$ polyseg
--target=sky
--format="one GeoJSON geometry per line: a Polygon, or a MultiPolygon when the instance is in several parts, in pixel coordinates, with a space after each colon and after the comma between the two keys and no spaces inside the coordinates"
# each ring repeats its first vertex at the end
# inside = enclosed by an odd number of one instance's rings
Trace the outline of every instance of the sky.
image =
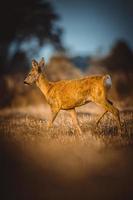
{"type": "Polygon", "coordinates": [[[64,31],[63,36],[63,42],[65,46],[69,49],[71,54],[93,54],[97,52],[95,51],[101,50],[101,53],[105,53],[108,52],[112,45],[115,41],[122,38],[128,41],[132,48],[133,46],[133,0],[51,0],[57,13],[61,16],[60,20],[58,24],[63,27],[64,31]]]}

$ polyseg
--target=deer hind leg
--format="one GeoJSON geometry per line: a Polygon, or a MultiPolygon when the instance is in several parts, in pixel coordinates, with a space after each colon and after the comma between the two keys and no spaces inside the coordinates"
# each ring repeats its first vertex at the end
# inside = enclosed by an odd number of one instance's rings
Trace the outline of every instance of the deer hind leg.
{"type": "MultiPolygon", "coordinates": [[[[97,121],[96,123],[97,127],[99,123],[104,116],[108,111],[107,109],[100,117],[97,121]]],[[[111,101],[107,99],[108,103],[112,105],[114,104],[111,102],[111,101]]]]}
{"type": "Polygon", "coordinates": [[[99,123],[104,116],[108,111],[106,110],[100,117],[97,121],[96,123],[97,127],[99,123]]]}
{"type": "Polygon", "coordinates": [[[56,117],[60,110],[61,109],[55,108],[51,108],[52,114],[50,121],[48,123],[48,128],[51,128],[56,117]]]}
{"type": "Polygon", "coordinates": [[[104,100],[104,101],[99,102],[100,105],[106,109],[104,110],[111,112],[115,117],[117,121],[119,128],[121,128],[120,116],[119,111],[115,106],[113,106],[112,102],[108,100],[104,100]]]}
{"type": "Polygon", "coordinates": [[[81,135],[82,133],[82,131],[79,125],[79,120],[78,122],[77,114],[75,110],[76,109],[71,109],[69,110],[68,110],[72,118],[74,124],[78,131],[78,135],[81,135]]]}

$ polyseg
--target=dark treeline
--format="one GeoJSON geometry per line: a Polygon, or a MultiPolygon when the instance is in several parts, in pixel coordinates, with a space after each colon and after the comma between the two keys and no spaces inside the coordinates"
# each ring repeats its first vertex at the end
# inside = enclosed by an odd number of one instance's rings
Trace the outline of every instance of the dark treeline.
{"type": "MultiPolygon", "coordinates": [[[[62,29],[56,25],[56,21],[60,19],[58,15],[54,10],[50,2],[46,1],[36,0],[13,0],[11,1],[3,1],[0,6],[0,74],[7,73],[16,70],[20,71],[24,70],[24,66],[28,65],[28,61],[27,57],[26,52],[20,49],[21,44],[26,41],[28,45],[28,43],[32,38],[36,38],[38,42],[38,49],[47,42],[51,43],[56,49],[62,49],[61,41],[61,37],[62,29]],[[12,44],[14,44],[14,48],[13,55],[9,58],[9,50],[12,44]],[[18,65],[15,70],[15,63],[22,63],[18,65]],[[23,66],[21,70],[20,68],[21,64],[23,66]]],[[[38,50],[33,46],[30,50],[33,54],[38,50]]]]}

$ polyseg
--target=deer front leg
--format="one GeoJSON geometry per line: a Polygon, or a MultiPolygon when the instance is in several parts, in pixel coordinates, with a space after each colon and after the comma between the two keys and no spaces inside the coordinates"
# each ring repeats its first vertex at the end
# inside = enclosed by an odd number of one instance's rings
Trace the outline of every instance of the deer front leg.
{"type": "Polygon", "coordinates": [[[50,121],[48,121],[48,128],[51,128],[56,117],[60,109],[56,108],[51,108],[52,114],[50,121]]]}
{"type": "Polygon", "coordinates": [[[77,114],[75,110],[76,109],[71,109],[69,110],[68,110],[72,118],[73,122],[75,126],[78,131],[78,135],[81,135],[82,134],[82,130],[81,130],[77,116],[77,114]]]}

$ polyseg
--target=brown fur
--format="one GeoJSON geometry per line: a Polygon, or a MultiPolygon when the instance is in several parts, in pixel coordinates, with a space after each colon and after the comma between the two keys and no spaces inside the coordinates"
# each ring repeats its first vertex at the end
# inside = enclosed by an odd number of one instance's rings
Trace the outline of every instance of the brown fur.
{"type": "Polygon", "coordinates": [[[40,89],[45,96],[46,99],[51,108],[52,113],[52,117],[49,123],[49,127],[51,126],[57,115],[60,110],[67,110],[71,114],[73,121],[77,128],[79,133],[81,134],[81,130],[79,124],[76,113],[75,108],[90,102],[94,102],[99,105],[105,109],[105,111],[102,116],[101,116],[97,122],[97,124],[98,124],[100,120],[101,120],[105,113],[110,112],[114,115],[119,123],[120,124],[119,112],[117,108],[114,107],[111,101],[107,99],[107,95],[108,89],[105,84],[105,80],[108,75],[90,76],[75,80],[63,80],[55,82],[51,82],[47,80],[45,76],[42,72],[42,67],[44,67],[45,63],[43,57],[42,60],[38,63],[34,59],[32,62],[32,68],[29,74],[25,80],[24,82],[28,84],[36,83],[36,84],[40,89]]]}

